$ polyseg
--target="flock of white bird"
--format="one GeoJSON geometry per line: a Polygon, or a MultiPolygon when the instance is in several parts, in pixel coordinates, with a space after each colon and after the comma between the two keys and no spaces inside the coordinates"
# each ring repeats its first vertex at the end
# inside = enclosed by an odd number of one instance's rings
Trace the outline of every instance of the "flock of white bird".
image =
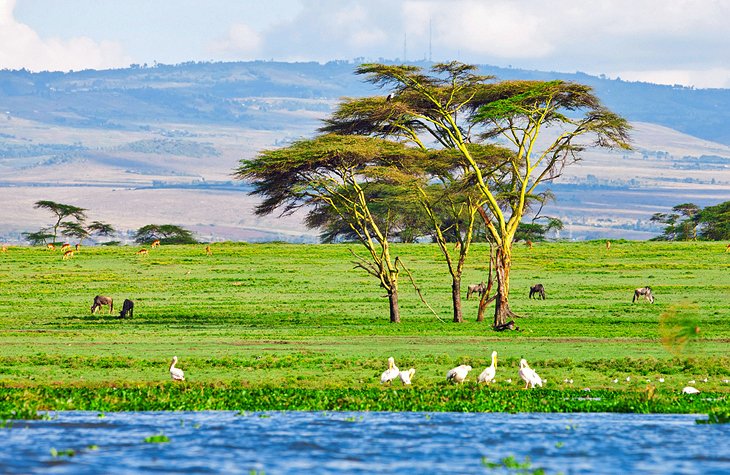
{"type": "MultiPolygon", "coordinates": [[[[382,374],[380,379],[381,383],[390,383],[399,377],[404,385],[410,385],[412,377],[415,373],[415,369],[411,368],[406,371],[401,371],[396,365],[393,357],[388,357],[388,367],[382,374]]],[[[525,359],[521,359],[518,374],[525,383],[525,388],[532,388],[543,385],[543,379],[530,367],[525,359]]],[[[456,383],[463,383],[466,379],[469,373],[473,368],[469,365],[460,365],[446,372],[446,380],[456,383]]],[[[497,360],[497,352],[493,351],[491,355],[491,365],[484,369],[478,377],[478,382],[488,384],[494,381],[496,376],[497,360]]]]}
{"type": "MultiPolygon", "coordinates": [[[[404,385],[410,385],[416,370],[412,368],[402,371],[396,366],[394,357],[388,357],[388,367],[382,374],[380,379],[381,383],[390,383],[399,377],[404,385]]],[[[527,361],[523,357],[520,361],[518,376],[525,382],[525,389],[543,386],[544,381],[534,369],[530,368],[527,361]]],[[[473,368],[469,365],[460,365],[447,371],[446,378],[448,382],[463,383],[473,368]]],[[[497,364],[497,352],[493,351],[491,355],[491,365],[485,368],[478,377],[478,382],[489,384],[495,380],[497,364]]],[[[174,355],[169,369],[172,380],[179,381],[184,381],[184,373],[182,369],[175,367],[179,359],[174,355]]],[[[699,394],[699,390],[691,386],[687,386],[682,389],[683,394],[699,394]]],[[[573,379],[565,379],[565,383],[573,384],[573,379]]],[[[664,378],[659,378],[658,382],[664,382],[664,378]]],[[[618,379],[614,379],[612,383],[618,383],[618,379]]],[[[730,384],[730,379],[722,381],[730,384]]],[[[630,376],[625,381],[630,382],[630,376]]],[[[696,383],[693,379],[690,384],[696,383]]],[[[506,382],[512,382],[509,378],[506,382]]],[[[706,378],[702,381],[707,382],[706,378]]]]}

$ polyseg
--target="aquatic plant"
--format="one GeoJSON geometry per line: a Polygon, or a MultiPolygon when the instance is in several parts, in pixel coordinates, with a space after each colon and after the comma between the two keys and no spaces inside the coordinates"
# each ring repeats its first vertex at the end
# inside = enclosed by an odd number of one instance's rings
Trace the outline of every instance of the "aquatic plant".
{"type": "Polygon", "coordinates": [[[54,448],[50,449],[51,456],[55,458],[58,457],[64,457],[62,456],[72,457],[75,455],[75,451],[72,449],[58,450],[54,448]]]}
{"type": "Polygon", "coordinates": [[[529,457],[525,457],[524,462],[520,462],[513,456],[511,455],[501,459],[499,462],[492,462],[486,457],[482,457],[481,462],[484,467],[492,469],[506,469],[510,473],[530,475],[543,475],[547,472],[542,468],[532,468],[532,464],[529,457]]]}
{"type": "Polygon", "coordinates": [[[725,409],[723,410],[712,411],[708,413],[708,419],[701,419],[695,420],[697,424],[730,424],[730,409],[725,409]]]}
{"type": "Polygon", "coordinates": [[[144,442],[149,443],[166,443],[170,442],[170,438],[161,433],[155,435],[149,436],[144,439],[144,442]]]}

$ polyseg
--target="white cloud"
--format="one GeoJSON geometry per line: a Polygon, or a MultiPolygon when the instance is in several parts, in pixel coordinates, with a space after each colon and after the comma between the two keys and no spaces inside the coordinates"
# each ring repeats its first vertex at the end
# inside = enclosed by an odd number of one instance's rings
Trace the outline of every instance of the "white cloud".
{"type": "Polygon", "coordinates": [[[0,0],[0,68],[13,69],[26,68],[32,70],[61,70],[102,69],[126,66],[131,62],[118,43],[107,41],[97,42],[85,36],[76,36],[68,39],[54,38],[42,38],[30,27],[17,21],[13,15],[16,0],[0,0]]]}
{"type": "Polygon", "coordinates": [[[713,68],[704,70],[672,70],[620,71],[610,74],[611,77],[619,77],[623,80],[645,82],[669,85],[692,85],[699,88],[730,88],[730,69],[724,68],[713,68]]]}
{"type": "Polygon", "coordinates": [[[217,56],[228,59],[235,59],[240,60],[256,58],[262,41],[259,33],[245,23],[235,23],[230,28],[226,37],[212,42],[207,47],[208,51],[217,56]]]}

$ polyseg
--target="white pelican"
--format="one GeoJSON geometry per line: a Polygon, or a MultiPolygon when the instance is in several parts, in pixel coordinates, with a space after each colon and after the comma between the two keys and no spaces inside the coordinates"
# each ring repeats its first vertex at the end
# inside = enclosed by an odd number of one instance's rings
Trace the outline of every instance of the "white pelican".
{"type": "Polygon", "coordinates": [[[472,369],[472,367],[468,365],[461,365],[448,371],[447,376],[447,380],[456,382],[461,384],[465,380],[468,374],[472,369]]]}
{"type": "Polygon", "coordinates": [[[526,382],[525,388],[538,386],[542,387],[542,380],[539,376],[534,370],[530,368],[526,360],[521,358],[520,364],[520,368],[518,372],[519,376],[526,382]]]}
{"type": "Polygon", "coordinates": [[[662,377],[661,377],[657,380],[661,383],[662,383],[666,380],[662,377]]]}
{"type": "Polygon", "coordinates": [[[399,376],[399,369],[395,366],[395,362],[393,357],[388,357],[388,369],[382,373],[380,381],[383,383],[389,383],[393,380],[399,376]]]}
{"type": "Polygon", "coordinates": [[[496,375],[497,357],[497,352],[493,350],[492,355],[492,361],[491,366],[487,367],[478,377],[478,382],[483,382],[488,384],[493,381],[496,375]]]}
{"type": "Polygon", "coordinates": [[[615,384],[618,383],[618,378],[617,378],[611,381],[615,384]]]}
{"type": "Polygon", "coordinates": [[[682,393],[685,394],[697,394],[701,392],[697,389],[691,386],[687,386],[682,389],[682,393]]]}
{"type": "Polygon", "coordinates": [[[410,385],[411,383],[411,379],[415,373],[415,369],[413,368],[408,369],[410,370],[404,371],[399,372],[399,376],[404,385],[410,385]]]}
{"type": "Polygon", "coordinates": [[[173,359],[170,368],[170,373],[172,380],[180,381],[184,380],[184,374],[183,370],[180,369],[175,367],[176,364],[178,360],[177,356],[173,356],[173,359]]]}

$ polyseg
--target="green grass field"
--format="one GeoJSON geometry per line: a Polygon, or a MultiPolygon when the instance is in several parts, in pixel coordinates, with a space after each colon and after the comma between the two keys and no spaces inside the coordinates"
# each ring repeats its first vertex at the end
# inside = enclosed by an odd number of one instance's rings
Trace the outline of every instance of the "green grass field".
{"type": "MultiPolygon", "coordinates": [[[[394,252],[408,265],[425,297],[444,322],[421,303],[405,275],[400,279],[401,324],[388,324],[388,304],[375,280],[353,266],[348,248],[358,251],[357,245],[213,244],[213,256],[206,256],[203,246],[163,246],[139,257],[131,247],[85,247],[71,259],[63,261],[60,253],[39,248],[12,247],[0,256],[0,406],[17,409],[30,401],[36,408],[126,408],[125,404],[99,403],[105,392],[120,386],[148,400],[147,408],[177,392],[194,390],[222,392],[205,403],[190,403],[186,408],[258,408],[257,403],[226,402],[232,387],[275,394],[310,394],[293,408],[316,408],[323,389],[345,394],[324,408],[348,408],[347,397],[362,398],[366,408],[382,408],[381,404],[366,405],[392,391],[378,384],[388,356],[394,356],[400,369],[417,368],[412,388],[393,387],[404,398],[422,403],[405,404],[405,409],[453,409],[448,395],[497,394],[493,399],[542,401],[549,394],[569,394],[587,387],[605,392],[603,399],[640,398],[653,385],[660,400],[683,401],[676,396],[689,381],[716,400],[695,409],[727,405],[730,374],[730,258],[723,243],[614,242],[609,251],[602,242],[539,243],[532,249],[515,245],[510,297],[512,309],[522,316],[519,332],[494,333],[487,323],[475,323],[477,300],[466,300],[466,285],[486,279],[488,248],[478,244],[471,253],[463,284],[465,324],[451,324],[450,279],[436,245],[399,245],[394,252]],[[662,345],[659,321],[685,321],[701,330],[684,345],[662,345]],[[548,383],[533,396],[523,396],[516,369],[523,356],[548,383]],[[495,349],[499,354],[497,383],[486,389],[473,383],[495,349]],[[453,388],[444,381],[447,370],[461,363],[475,367],[463,388],[453,388]],[[98,294],[114,297],[115,313],[90,314],[93,297],[98,294]],[[169,380],[168,367],[173,354],[186,374],[186,382],[176,386],[169,380]],[[634,287],[652,286],[657,303],[631,302],[634,287]],[[81,391],[87,403],[63,404],[66,399],[47,396],[49,391],[81,391]],[[116,317],[125,297],[135,301],[135,318],[122,320],[116,317]],[[538,282],[545,284],[548,300],[528,300],[529,286],[538,282]]],[[[470,409],[519,410],[533,406],[486,406],[475,403],[470,409]]],[[[260,403],[260,408],[281,408],[260,403]]]]}

